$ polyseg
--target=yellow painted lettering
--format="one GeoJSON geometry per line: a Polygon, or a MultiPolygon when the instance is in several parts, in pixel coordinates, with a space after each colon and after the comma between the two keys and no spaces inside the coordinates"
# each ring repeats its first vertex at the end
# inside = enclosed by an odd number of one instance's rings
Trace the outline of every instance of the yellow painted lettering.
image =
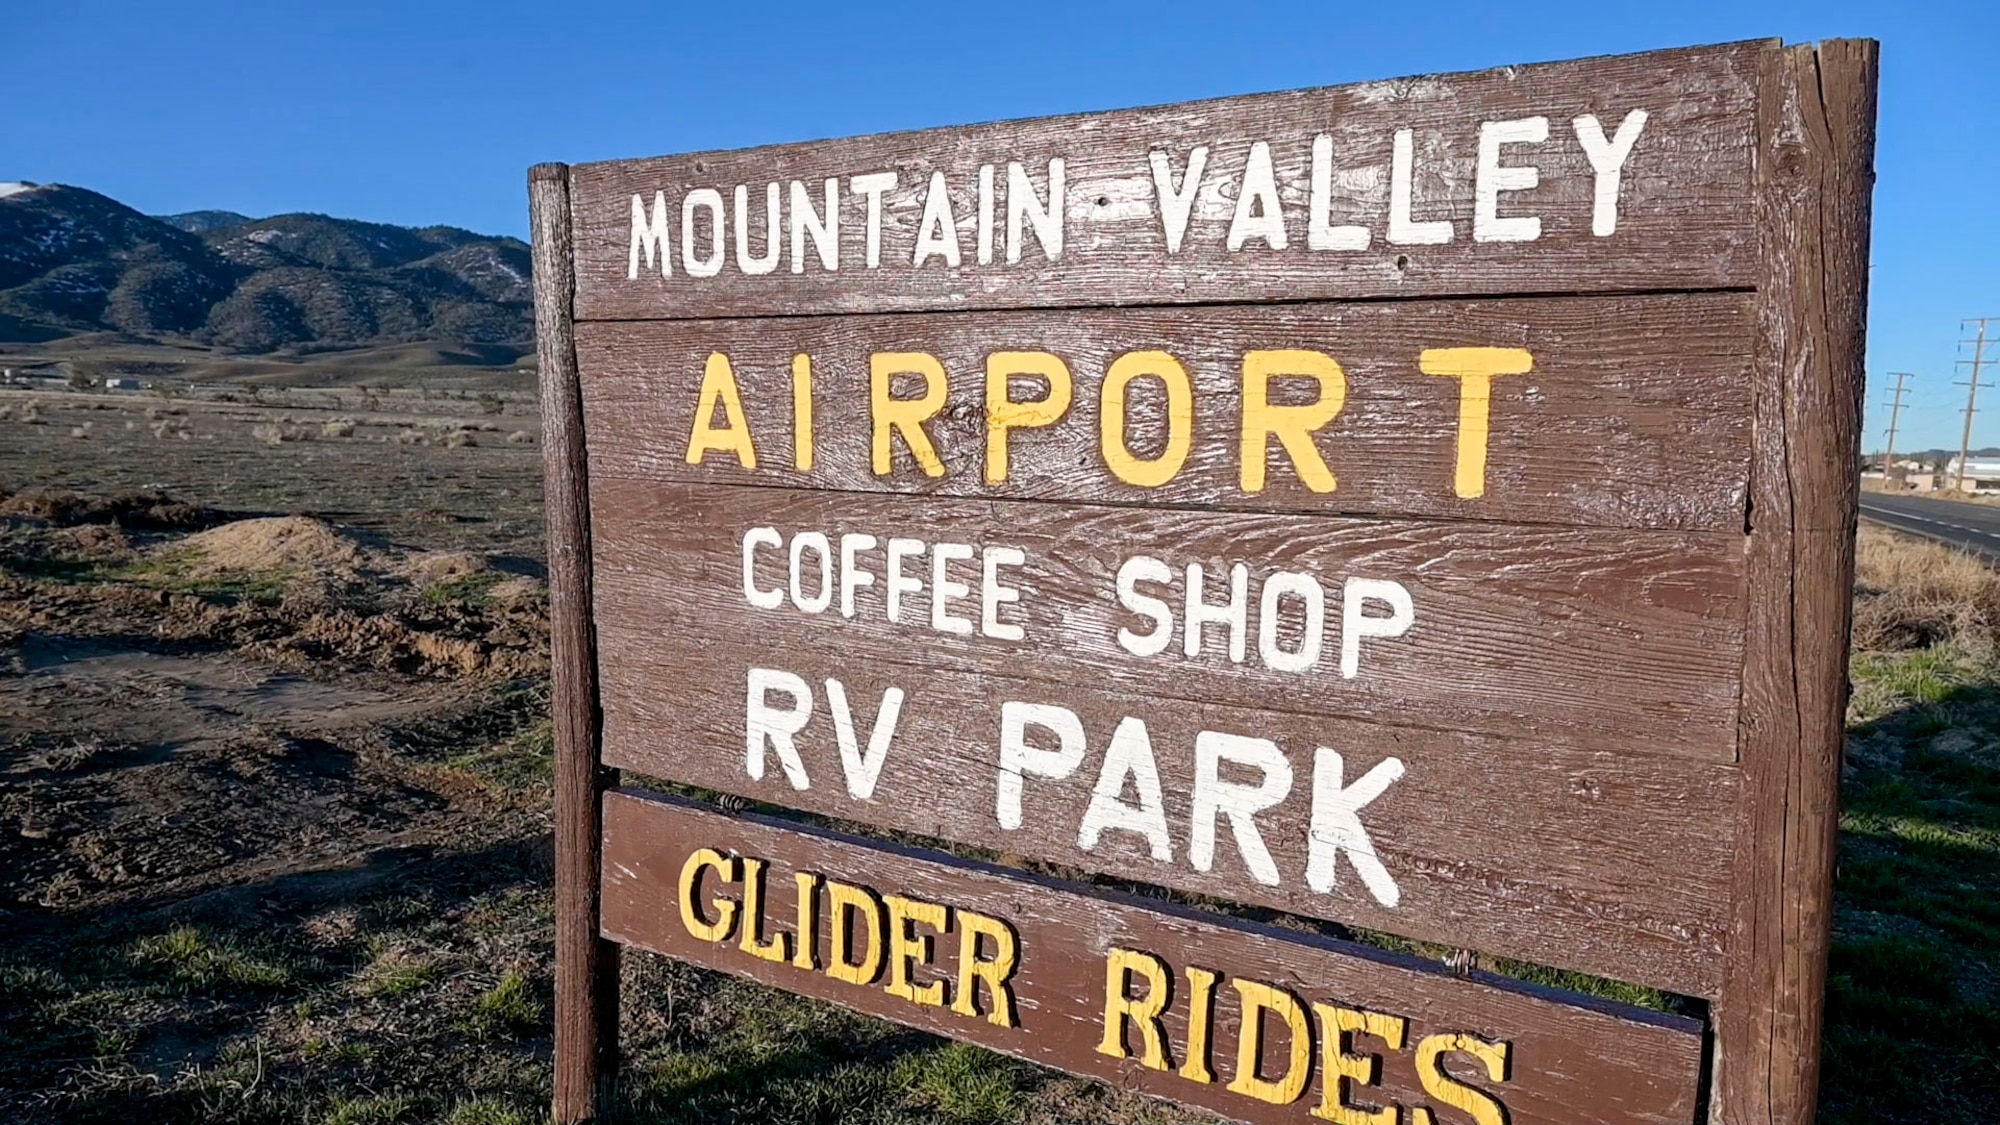
{"type": "Polygon", "coordinates": [[[949,911],[942,905],[888,894],[884,899],[887,907],[889,936],[887,993],[919,1005],[943,1006],[945,1002],[945,984],[941,980],[914,984],[912,974],[916,964],[929,964],[933,959],[934,936],[915,932],[915,923],[922,923],[940,935],[949,928],[949,911]]]}
{"type": "Polygon", "coordinates": [[[1345,403],[1346,381],[1342,368],[1330,355],[1310,350],[1282,349],[1248,351],[1243,360],[1243,418],[1240,455],[1241,489],[1247,493],[1261,492],[1265,486],[1268,439],[1275,436],[1290,458],[1300,480],[1313,492],[1333,492],[1336,481],[1314,441],[1314,434],[1338,416],[1345,403]],[[1274,405],[1268,401],[1272,377],[1308,377],[1317,381],[1320,391],[1315,402],[1298,405],[1274,405]]]}
{"type": "Polygon", "coordinates": [[[1312,1030],[1303,1004],[1288,991],[1255,981],[1232,978],[1231,983],[1241,998],[1241,1012],[1235,1075],[1227,1088],[1232,1092],[1272,1104],[1283,1105],[1296,1101],[1302,1094],[1310,1076],[1312,1059],[1312,1030]],[[1289,1055],[1285,1071],[1275,1079],[1262,1078],[1259,1067],[1264,1045],[1265,1013],[1277,1015],[1286,1024],[1289,1034],[1289,1055]]]}
{"type": "Polygon", "coordinates": [[[924,426],[945,404],[948,386],[945,371],[937,357],[921,352],[885,352],[871,354],[872,467],[876,476],[888,476],[893,468],[892,441],[895,431],[900,431],[905,443],[922,471],[930,477],[943,476],[944,468],[924,426]],[[920,398],[900,399],[892,396],[893,379],[897,374],[919,374],[926,380],[926,390],[920,398]]]}
{"type": "Polygon", "coordinates": [[[757,457],[730,360],[725,353],[713,352],[707,359],[686,455],[687,464],[701,464],[707,451],[733,453],[744,468],[754,470],[757,466],[757,457]],[[714,425],[714,413],[719,404],[724,413],[725,427],[718,430],[714,425]]]}
{"type": "Polygon", "coordinates": [[[800,871],[794,875],[797,893],[796,918],[797,941],[792,963],[795,967],[809,971],[817,968],[815,953],[818,930],[818,892],[820,877],[817,873],[800,871]]]}
{"type": "Polygon", "coordinates": [[[987,359],[985,385],[987,424],[985,482],[991,484],[1005,482],[1009,469],[1009,432],[1017,428],[1046,427],[1060,420],[1069,410],[1073,394],[1073,381],[1068,367],[1061,358],[1044,351],[994,351],[987,359]],[[1018,401],[1011,399],[1010,379],[1017,374],[1042,378],[1048,385],[1047,393],[1040,400],[1018,401]]]}
{"type": "Polygon", "coordinates": [[[791,935],[780,931],[766,940],[764,934],[766,860],[746,857],[743,872],[744,895],[740,945],[745,952],[764,960],[783,964],[791,955],[791,935]]]}
{"type": "Polygon", "coordinates": [[[794,417],[794,465],[799,472],[809,472],[814,466],[814,410],[811,359],[808,353],[799,353],[794,356],[792,363],[792,382],[794,417]]]}
{"type": "Polygon", "coordinates": [[[1179,1073],[1181,1077],[1202,1084],[1212,1084],[1215,1080],[1211,1067],[1211,1042],[1213,1026],[1213,1000],[1219,973],[1191,965],[1187,970],[1190,995],[1189,1029],[1184,1061],[1179,1073]]]}
{"type": "Polygon", "coordinates": [[[1534,363],[1531,353],[1519,348],[1466,347],[1423,350],[1419,358],[1419,369],[1429,375],[1459,378],[1460,386],[1454,489],[1460,498],[1477,498],[1485,493],[1492,378],[1532,372],[1534,363]]]}
{"type": "Polygon", "coordinates": [[[1169,1069],[1165,1051],[1165,1035],[1160,1015],[1170,1000],[1171,979],[1166,964],[1156,956],[1145,952],[1113,947],[1107,957],[1104,1026],[1103,1038],[1097,1048],[1098,1053],[1117,1059],[1128,1058],[1125,1032],[1128,1024],[1138,1030],[1143,1046],[1140,1061],[1145,1067],[1163,1071],[1169,1069]],[[1147,985],[1145,995],[1136,998],[1129,995],[1133,976],[1143,977],[1147,985]]]}
{"type": "Polygon", "coordinates": [[[734,900],[718,897],[713,900],[716,916],[713,922],[705,917],[696,901],[702,873],[706,869],[713,869],[724,883],[739,880],[737,857],[726,857],[713,849],[701,848],[690,854],[681,869],[679,881],[679,904],[682,921],[688,933],[698,940],[716,942],[728,940],[736,925],[738,905],[734,900]]]}
{"type": "Polygon", "coordinates": [[[885,913],[881,901],[869,889],[829,879],[826,884],[829,899],[830,943],[826,972],[832,978],[859,985],[871,984],[881,972],[885,953],[885,913]],[[854,927],[859,922],[867,951],[859,961],[853,958],[854,927]]]}
{"type": "MultiPolygon", "coordinates": [[[[1427,1094],[1440,1103],[1465,1113],[1478,1125],[1507,1125],[1508,1115],[1502,1103],[1490,1094],[1460,1081],[1445,1070],[1442,1057],[1448,1053],[1470,1054],[1483,1065],[1488,1079],[1496,1083],[1507,1081],[1511,1045],[1504,1041],[1488,1041],[1462,1032],[1429,1035],[1419,1041],[1416,1051],[1418,1077],[1427,1094]]],[[[1414,1125],[1435,1125],[1429,1109],[1419,1107],[1413,1113],[1414,1125]]]]}
{"type": "Polygon", "coordinates": [[[1193,400],[1191,380],[1184,366],[1172,355],[1163,351],[1135,351],[1118,356],[1107,370],[1100,399],[1100,446],[1110,471],[1124,483],[1154,489],[1173,479],[1184,465],[1192,446],[1193,400]],[[1127,443],[1127,392],[1130,382],[1141,377],[1157,378],[1166,390],[1166,441],[1160,453],[1149,461],[1133,455],[1127,443]]]}
{"type": "Polygon", "coordinates": [[[974,912],[957,910],[954,917],[960,931],[959,976],[951,1009],[965,1016],[977,1018],[976,985],[983,980],[990,998],[990,1005],[986,1017],[991,1024],[1004,1027],[1018,1027],[1015,1001],[1010,982],[1018,967],[1019,955],[1018,935],[1006,921],[974,912]],[[992,958],[979,958],[981,938],[991,941],[994,950],[992,958]]]}
{"type": "Polygon", "coordinates": [[[1394,1103],[1378,1108],[1355,1105],[1349,1100],[1353,1086],[1374,1085],[1380,1082],[1381,1056],[1355,1053],[1353,1035],[1367,1034],[1383,1041],[1390,1050],[1402,1050],[1407,1030],[1407,1021],[1399,1017],[1319,1003],[1312,1004],[1319,1026],[1323,1079],[1321,1102],[1310,1111],[1314,1116],[1342,1125],[1396,1125],[1399,1113],[1394,1103]]]}

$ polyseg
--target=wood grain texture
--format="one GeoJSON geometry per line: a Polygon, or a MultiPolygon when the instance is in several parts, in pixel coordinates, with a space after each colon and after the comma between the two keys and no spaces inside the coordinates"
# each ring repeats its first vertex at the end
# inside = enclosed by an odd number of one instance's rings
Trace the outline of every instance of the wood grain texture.
{"type": "Polygon", "coordinates": [[[615,1067],[618,974],[616,947],[598,937],[601,768],[598,759],[599,720],[592,607],[588,472],[573,336],[569,169],[558,163],[532,168],[529,178],[549,574],[553,689],[556,957],[553,1118],[562,1125],[595,1120],[605,1105],[615,1067]]]}
{"type": "Polygon", "coordinates": [[[1765,59],[1761,88],[1758,222],[1762,251],[1749,562],[1750,589],[1743,700],[1744,828],[1726,986],[1716,1009],[1716,1072],[1712,1119],[1730,1125],[1804,1125],[1815,1118],[1847,687],[1846,674],[1866,318],[1867,275],[1879,48],[1872,40],[1838,40],[1771,51],[1765,59]]]}
{"type": "MultiPolygon", "coordinates": [[[[1603,533],[1456,527],[934,500],[914,530],[896,499],[711,486],[659,486],[596,478],[597,614],[603,645],[604,751],[606,763],[770,802],[1491,952],[1709,996],[1717,990],[1737,774],[1728,764],[1739,601],[1714,587],[1735,580],[1734,544],[1670,534],[1641,545],[1603,533]],[[1144,550],[1212,565],[1236,556],[1338,578],[1355,570],[1409,580],[1419,623],[1401,639],[1365,642],[1360,674],[1286,673],[1227,662],[1214,635],[1202,660],[1132,657],[1112,639],[1126,616],[1111,599],[1116,557],[1144,550]],[[1019,643],[930,631],[927,594],[912,594],[902,626],[887,623],[877,589],[857,590],[855,618],[747,606],[740,588],[742,527],[871,531],[1024,546],[1019,643]],[[1187,865],[1194,739],[1204,729],[1273,740],[1293,766],[1292,796],[1263,817],[1282,884],[1257,883],[1223,832],[1212,872],[1187,865]],[[1315,749],[1324,745],[1345,756],[1348,783],[1392,755],[1409,771],[1362,818],[1403,889],[1400,906],[1383,908],[1348,870],[1330,896],[1303,884],[1315,749]],[[1149,725],[1173,841],[1171,861],[1157,862],[1137,835],[1114,833],[1086,852],[1077,831],[1114,728],[1128,715],[1149,725]],[[999,716],[1006,701],[1059,705],[1080,715],[1089,753],[1068,779],[1027,784],[1022,829],[1000,829],[995,808],[999,716]],[[799,792],[772,760],[760,782],[745,772],[746,675],[752,667],[792,673],[811,684],[816,715],[798,738],[809,789],[799,792]],[[875,794],[866,802],[848,796],[824,680],[841,680],[863,746],[889,687],[907,693],[875,794]],[[1619,623],[1594,642],[1592,621],[1619,623]]],[[[760,589],[785,584],[781,554],[756,572],[760,589]]]]}
{"type": "MultiPolygon", "coordinates": [[[[1169,699],[1533,738],[1541,744],[1733,763],[1741,654],[1740,537],[1298,517],[953,499],[931,499],[918,509],[897,497],[727,486],[638,482],[597,474],[593,492],[598,622],[642,624],[655,645],[682,664],[771,651],[969,676],[1004,674],[1052,684],[1087,683],[1169,699]],[[950,563],[946,577],[975,587],[968,599],[946,606],[956,616],[980,617],[978,549],[1018,547],[1028,561],[1003,573],[1020,598],[996,613],[1025,631],[1020,642],[934,632],[929,591],[908,592],[899,624],[886,616],[884,551],[856,556],[877,578],[854,592],[855,615],[751,607],[742,590],[742,542],[758,526],[793,533],[898,535],[973,546],[974,561],[950,563]],[[1144,585],[1184,619],[1187,565],[1204,567],[1204,603],[1226,602],[1231,564],[1247,564],[1243,662],[1229,659],[1225,626],[1206,627],[1200,656],[1186,657],[1184,624],[1159,655],[1135,656],[1118,641],[1119,630],[1150,631],[1151,622],[1119,603],[1116,577],[1124,560],[1142,555],[1161,560],[1177,582],[1144,585]],[[1263,581],[1274,572],[1309,573],[1327,593],[1320,661],[1304,672],[1275,671],[1258,655],[1263,581]],[[1352,577],[1395,580],[1410,592],[1416,621],[1402,637],[1363,641],[1353,678],[1340,669],[1341,587],[1352,577]]],[[[789,584],[788,552],[765,547],[755,555],[760,590],[789,584]]],[[[1279,606],[1278,647],[1297,652],[1302,642],[1303,606],[1289,599],[1279,606]]],[[[809,599],[820,579],[813,555],[805,555],[802,581],[809,599]]],[[[911,568],[929,582],[936,556],[926,553],[911,568]]]]}
{"type": "MultiPolygon", "coordinates": [[[[1741,293],[1667,297],[1160,308],[581,324],[577,343],[595,472],[620,476],[878,492],[1119,503],[1741,532],[1748,468],[1751,298],[1741,293]],[[1311,491],[1278,440],[1265,440],[1266,485],[1248,494],[1240,482],[1243,357],[1255,349],[1309,349],[1333,356],[1345,371],[1346,404],[1313,440],[1337,482],[1332,492],[1311,491]],[[1194,414],[1187,463],[1171,481],[1152,489],[1123,482],[1107,466],[1100,429],[1103,380],[1110,362],[1128,352],[1158,349],[1176,356],[1190,376],[1194,414]],[[872,468],[871,353],[914,351],[936,355],[950,379],[951,397],[926,428],[945,473],[927,476],[898,436],[892,472],[882,477],[872,468]],[[1010,432],[1007,480],[986,484],[988,354],[1032,348],[1062,358],[1075,385],[1067,415],[1054,425],[1010,432]],[[1422,373],[1418,359],[1426,348],[1521,347],[1534,355],[1534,372],[1492,379],[1484,495],[1461,499],[1454,487],[1460,420],[1460,380],[1422,373]],[[686,461],[708,358],[715,351],[729,356],[757,454],[754,472],[730,454],[708,451],[697,466],[686,461]],[[798,353],[812,358],[812,470],[796,469],[792,364],[798,353]]],[[[1137,455],[1156,456],[1168,442],[1167,397],[1160,379],[1135,381],[1127,397],[1125,442],[1137,455]]],[[[1043,385],[1022,379],[1017,399],[1046,394],[1043,385]]],[[[1296,400],[1307,388],[1274,384],[1296,400]]]]}
{"type": "MultiPolygon", "coordinates": [[[[1508,1045],[1505,1081],[1490,1081],[1470,1055],[1449,1055],[1450,1071],[1506,1106],[1503,1120],[1588,1125],[1687,1124],[1694,1116],[1701,1038],[1690,1020],[1560,994],[1483,974],[1453,977],[1437,965],[1338,941],[1072,886],[931,853],[885,845],[754,817],[727,817],[675,800],[621,791],[606,795],[604,934],[620,941],[1058,1068],[1247,1121],[1307,1125],[1331,1086],[1321,1029],[1308,1018],[1309,1050],[1297,1095],[1273,1104],[1233,1092],[1243,1011],[1234,982],[1239,979],[1282,988],[1306,1013],[1316,1003],[1404,1019],[1401,1049],[1365,1034],[1352,1035],[1351,1051],[1380,1058],[1375,1082],[1344,1088],[1352,1104],[1397,1107],[1400,1121],[1427,1106],[1440,1122],[1463,1119],[1423,1088],[1413,1050],[1428,1034],[1465,1033],[1508,1045]],[[695,938],[681,920],[683,863],[698,848],[768,863],[764,939],[797,934],[795,871],[950,908],[929,964],[917,964],[910,977],[956,996],[959,919],[969,910],[1005,922],[1018,942],[1018,968],[1005,981],[1018,1013],[1014,1027],[893,996],[884,984],[838,981],[826,972],[753,957],[736,940],[695,938]],[[1211,1082],[1198,1082],[1103,1051],[1107,956],[1115,947],[1158,957],[1176,976],[1191,966],[1222,974],[1214,996],[1211,1082]]],[[[1189,1058],[1188,982],[1182,975],[1162,1018],[1164,1064],[1179,1069],[1189,1058]]],[[[1291,1033],[1268,1015],[1254,1057],[1267,1080],[1287,1071],[1291,1033]]],[[[709,922],[716,917],[712,901],[742,894],[709,870],[690,896],[709,922]]],[[[831,926],[822,908],[814,943],[824,964],[831,926]]],[[[1138,1032],[1125,1028],[1125,1051],[1144,1050],[1138,1032]]],[[[1127,995],[1144,996],[1142,982],[1128,985],[1127,995]]],[[[989,1012],[991,989],[975,990],[989,1012]]]]}
{"type": "MultiPolygon", "coordinates": [[[[945,309],[1716,288],[1753,285],[1756,260],[1750,206],[1756,43],[1512,67],[1113,112],[577,166],[573,173],[579,320],[634,319],[945,309]],[[1003,201],[993,265],[977,262],[978,168],[991,163],[1003,194],[1010,161],[1022,163],[1046,200],[1048,161],[1066,160],[1065,246],[1055,262],[1030,238],[1014,264],[1007,260],[1003,201]],[[735,188],[747,187],[749,257],[765,253],[765,185],[778,182],[787,216],[791,180],[810,185],[814,209],[824,209],[821,184],[831,176],[840,180],[839,270],[827,272],[809,244],[796,274],[787,230],[774,272],[752,276],[739,267],[734,237],[735,188]],[[1536,186],[1502,193],[1495,215],[1541,217],[1537,241],[1475,242],[1472,221],[1481,123],[1546,118],[1547,142],[1506,146],[1504,164],[1537,166],[1536,186]],[[1608,137],[1635,108],[1650,115],[1623,171],[1615,231],[1593,234],[1594,175],[1572,121],[1595,114],[1608,137]],[[1226,249],[1241,184],[1255,142],[1266,142],[1288,237],[1283,251],[1254,240],[1226,249]],[[717,276],[691,277],[682,260],[682,199],[701,188],[718,191],[731,217],[717,276]],[[1441,245],[1397,244],[1388,237],[1393,138],[1399,129],[1412,130],[1411,219],[1452,222],[1452,240],[1441,245]],[[1328,221],[1369,228],[1366,250],[1310,249],[1308,225],[1313,137],[1331,137],[1328,221]],[[1194,147],[1207,146],[1207,162],[1179,253],[1169,253],[1149,157],[1156,150],[1172,157],[1169,191],[1179,191],[1194,147]],[[666,196],[674,273],[630,268],[632,198],[651,204],[657,191],[666,196]],[[932,173],[944,176],[964,257],[956,268],[937,256],[913,265],[932,173]],[[878,269],[865,267],[864,201],[850,191],[852,176],[894,172],[898,186],[882,197],[878,269]]],[[[702,257],[710,245],[703,211],[695,230],[702,257]]]]}
{"type": "MultiPolygon", "coordinates": [[[[1551,748],[1531,740],[1355,722],[1164,700],[1128,691],[880,667],[866,660],[784,652],[668,663],[633,625],[605,625],[605,641],[622,655],[604,668],[606,761],[641,773],[853,821],[1460,947],[1706,996],[1719,990],[1739,775],[1733,767],[1551,748]],[[1270,739],[1288,761],[1293,780],[1284,801],[1254,818],[1279,882],[1266,886],[1250,872],[1232,828],[1220,821],[1210,870],[1196,870],[1190,859],[1196,738],[1203,730],[1270,739]],[[1317,747],[1340,753],[1349,785],[1393,756],[1406,771],[1357,815],[1401,897],[1386,907],[1364,887],[1348,856],[1338,858],[1332,888],[1318,892],[1306,881],[1317,747]],[[1129,715],[1143,721],[1158,770],[1168,850],[1162,861],[1139,833],[1110,830],[1085,849],[1079,831],[1115,731],[1129,715]],[[1059,705],[1078,716],[1087,749],[1074,771],[1061,780],[1029,775],[1021,786],[1019,828],[1003,828],[997,814],[1001,713],[1008,701],[1059,705]],[[796,741],[807,790],[796,789],[774,755],[766,758],[762,779],[748,777],[745,744],[746,676],[749,667],[773,667],[806,679],[815,711],[796,741]],[[906,693],[875,789],[865,801],[851,796],[830,711],[827,679],[840,681],[864,746],[891,686],[906,693]],[[649,689],[670,666],[678,686],[671,696],[649,689]]],[[[1229,766],[1229,779],[1256,782],[1257,770],[1229,766]]],[[[1130,778],[1122,779],[1124,803],[1139,801],[1130,778]]],[[[1032,741],[1053,748],[1052,735],[1037,729],[1032,741]]]]}

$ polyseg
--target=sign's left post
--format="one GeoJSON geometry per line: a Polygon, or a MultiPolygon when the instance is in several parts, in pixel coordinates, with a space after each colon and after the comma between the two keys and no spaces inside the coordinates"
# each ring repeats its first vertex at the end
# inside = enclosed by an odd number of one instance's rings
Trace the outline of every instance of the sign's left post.
{"type": "Polygon", "coordinates": [[[615,780],[600,765],[596,653],[592,615],[591,554],[585,438],[573,322],[574,266],[568,165],[548,163],[530,169],[530,201],[552,643],[554,774],[555,947],[556,951],[553,1117],[561,1125],[593,1121],[607,1104],[615,1067],[618,979],[618,948],[599,936],[601,795],[615,780]]]}

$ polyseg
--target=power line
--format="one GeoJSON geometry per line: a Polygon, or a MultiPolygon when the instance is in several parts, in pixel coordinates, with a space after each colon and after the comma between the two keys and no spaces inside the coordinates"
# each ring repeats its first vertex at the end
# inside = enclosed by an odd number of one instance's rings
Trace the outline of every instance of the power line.
{"type": "Polygon", "coordinates": [[[1891,402],[1887,404],[1891,410],[1891,416],[1887,432],[1887,441],[1883,458],[1883,473],[1885,481],[1892,475],[1894,449],[1900,413],[1906,388],[1906,381],[1915,377],[1909,372],[1892,372],[1897,381],[1891,402]]]}
{"type": "Polygon", "coordinates": [[[1977,338],[1970,340],[1961,338],[1960,345],[1971,344],[1975,347],[1972,359],[1958,361],[1957,366],[1971,366],[1970,380],[1954,384],[1968,386],[1968,403],[1966,408],[1958,471],[1955,487],[1962,493],[1966,477],[1977,392],[1981,385],[1979,378],[1983,364],[1989,318],[1981,318],[1961,321],[1961,332],[1970,324],[1977,324],[1977,338]]]}

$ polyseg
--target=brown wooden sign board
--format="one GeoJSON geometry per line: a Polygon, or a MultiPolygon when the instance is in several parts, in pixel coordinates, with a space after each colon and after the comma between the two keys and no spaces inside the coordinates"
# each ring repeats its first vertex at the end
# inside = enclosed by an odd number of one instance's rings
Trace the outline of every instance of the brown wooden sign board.
{"type": "Polygon", "coordinates": [[[1368,1120],[1363,1105],[1415,1122],[1807,1122],[1814,1112],[1842,716],[1877,61],[1872,42],[1755,42],[1044,120],[534,171],[531,175],[555,629],[558,895],[557,1118],[593,1118],[610,1071],[619,945],[637,945],[1246,1120],[1368,1120]],[[620,768],[867,826],[1662,989],[1708,1002],[1707,1021],[1673,1019],[1068,884],[609,788],[620,768]]]}
{"type": "Polygon", "coordinates": [[[1490,975],[1458,976],[1438,963],[1030,877],[1022,873],[750,816],[724,816],[675,800],[617,790],[605,803],[602,927],[609,938],[1059,1068],[1259,1123],[1363,1120],[1394,1107],[1397,1120],[1465,1120],[1667,1124],[1692,1120],[1701,1062],[1701,1027],[1695,1020],[1612,1005],[1590,1005],[1490,975]]]}

